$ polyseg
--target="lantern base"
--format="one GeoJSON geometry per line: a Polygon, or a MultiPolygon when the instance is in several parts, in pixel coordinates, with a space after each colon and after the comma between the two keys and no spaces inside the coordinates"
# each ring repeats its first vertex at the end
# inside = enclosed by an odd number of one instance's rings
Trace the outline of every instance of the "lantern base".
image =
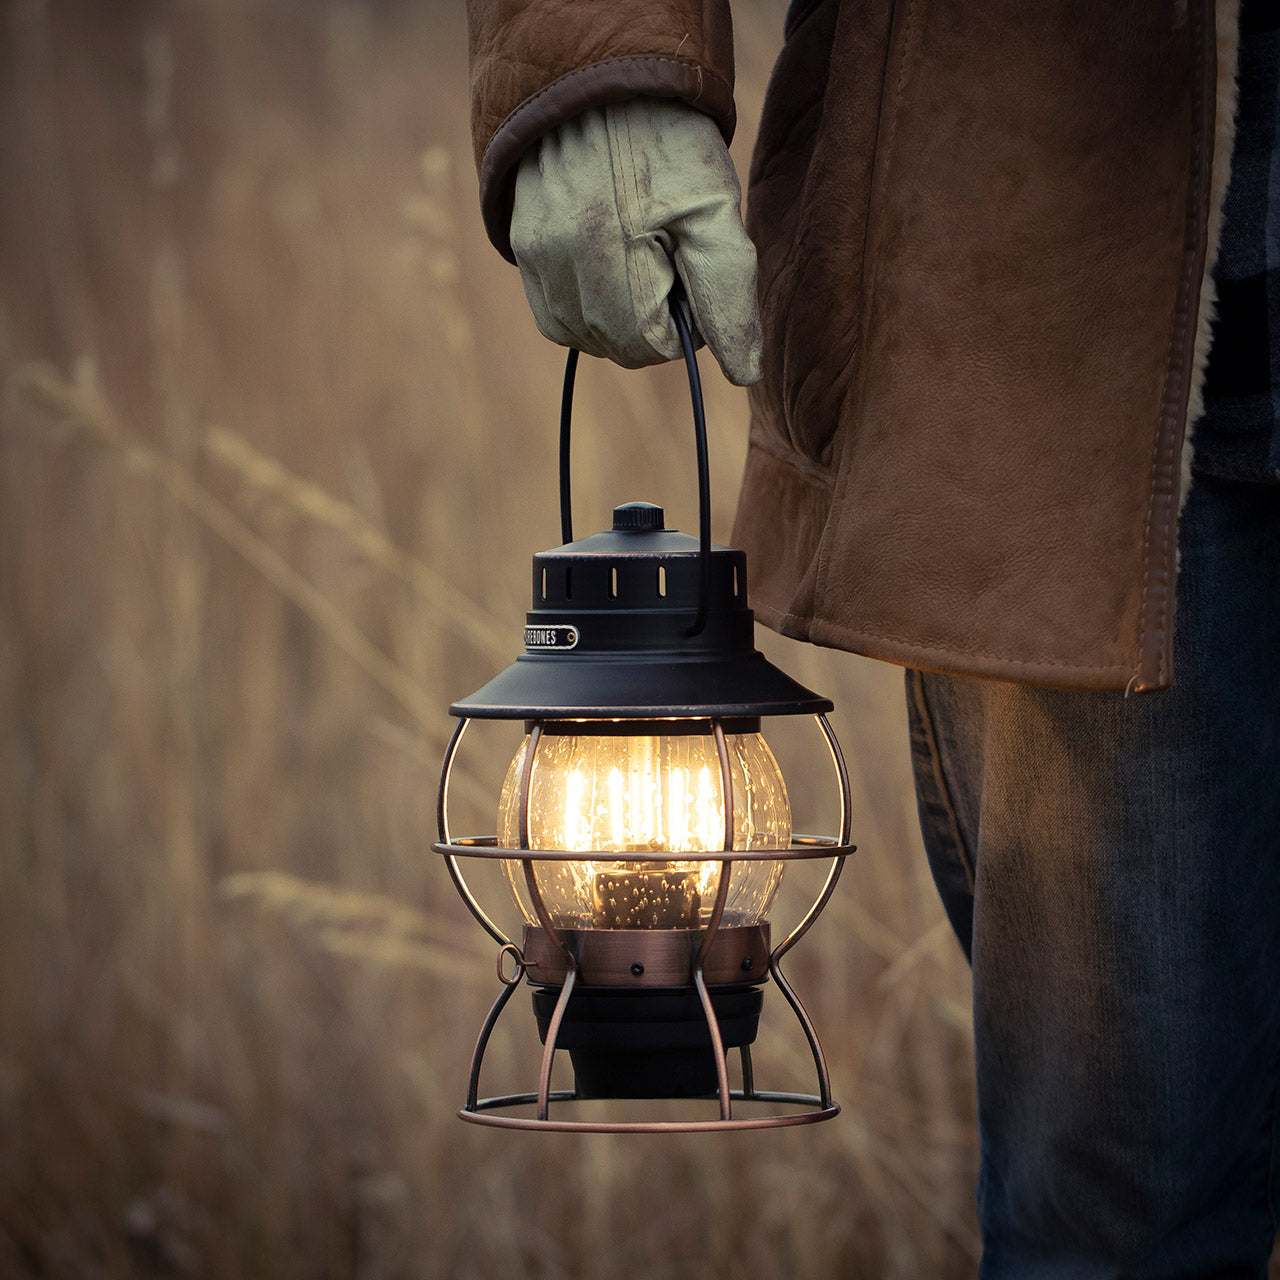
{"type": "MultiPolygon", "coordinates": [[[[717,1069],[707,1018],[694,987],[632,989],[577,987],[568,1000],[555,1047],[568,1050],[574,1071],[576,1095],[580,1098],[650,1099],[700,1097],[717,1094],[717,1069]]],[[[712,988],[709,994],[726,1050],[754,1042],[764,995],[758,984],[712,988]]],[[[560,989],[553,986],[534,989],[533,1002],[540,1038],[544,1044],[560,989]]]]}
{"type": "MultiPolygon", "coordinates": [[[[594,988],[630,992],[639,988],[666,989],[692,986],[693,960],[704,938],[703,930],[675,929],[583,929],[561,928],[555,941],[538,925],[525,924],[522,953],[525,969],[535,986],[558,989],[566,977],[568,953],[574,955],[581,984],[594,988]]],[[[704,978],[712,988],[760,983],[768,978],[771,928],[766,920],[754,925],[725,925],[718,930],[704,958],[704,978]]]]}

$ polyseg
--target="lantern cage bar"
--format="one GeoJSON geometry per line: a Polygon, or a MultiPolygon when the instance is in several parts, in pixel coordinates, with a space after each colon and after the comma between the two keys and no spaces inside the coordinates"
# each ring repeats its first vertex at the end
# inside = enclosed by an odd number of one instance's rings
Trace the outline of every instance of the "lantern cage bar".
{"type": "MultiPolygon", "coordinates": [[[[519,848],[503,846],[497,836],[452,837],[447,800],[451,772],[470,718],[455,707],[459,720],[445,753],[437,804],[439,838],[432,848],[444,857],[452,879],[467,908],[498,945],[497,970],[502,988],[485,1019],[472,1056],[466,1103],[457,1114],[471,1123],[530,1130],[654,1133],[795,1126],[830,1119],[840,1112],[832,1097],[825,1059],[811,1019],[780,968],[783,958],[807,933],[831,897],[852,846],[849,778],[839,745],[824,712],[814,713],[838,780],[840,804],[839,837],[792,835],[788,848],[734,850],[733,793],[724,717],[697,715],[714,733],[725,809],[724,840],[721,850],[627,850],[625,861],[660,864],[691,860],[721,863],[715,899],[705,926],[692,930],[572,930],[554,923],[534,875],[535,862],[618,860],[617,852],[530,849],[528,809],[534,757],[545,724],[531,720],[519,793],[519,848]],[[576,1069],[573,1090],[552,1090],[551,1077],[565,1015],[574,991],[590,987],[582,972],[593,967],[609,976],[610,950],[645,956],[640,971],[656,958],[658,973],[670,977],[672,959],[684,946],[688,979],[647,987],[652,992],[692,991],[696,994],[710,1043],[716,1078],[715,1100],[720,1112],[715,1119],[666,1121],[583,1121],[551,1116],[550,1107],[607,1096],[584,1092],[576,1069]],[[742,1085],[732,1089],[721,1020],[712,997],[728,988],[724,956],[736,957],[743,949],[767,957],[767,972],[789,1004],[809,1047],[817,1080],[816,1093],[781,1092],[756,1088],[749,1041],[738,1044],[742,1085]],[[776,945],[770,945],[768,924],[722,928],[732,865],[740,861],[806,861],[828,858],[832,862],[821,888],[796,926],[776,945]],[[546,992],[560,986],[546,1026],[537,1091],[481,1098],[478,1091],[483,1060],[494,1027],[523,978],[546,992]],[[507,936],[483,909],[463,874],[460,858],[494,859],[520,862],[539,924],[526,926],[523,947],[507,936]],[[797,1111],[747,1116],[733,1113],[735,1102],[803,1108],[797,1111]],[[536,1118],[498,1114],[526,1105],[536,1108],[536,1118]],[[540,967],[547,977],[530,975],[540,967]]],[[[665,718],[647,723],[664,731],[682,720],[665,718]]],[[[608,733],[607,720],[590,724],[608,733]]],[[[753,979],[753,990],[766,979],[753,979]]]]}

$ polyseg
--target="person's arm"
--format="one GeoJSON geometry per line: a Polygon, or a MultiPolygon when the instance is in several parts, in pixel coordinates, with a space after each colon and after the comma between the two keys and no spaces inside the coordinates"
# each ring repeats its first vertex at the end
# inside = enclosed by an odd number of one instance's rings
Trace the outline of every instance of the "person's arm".
{"type": "Polygon", "coordinates": [[[497,249],[520,266],[527,295],[542,332],[559,342],[633,366],[674,358],[680,350],[665,304],[676,271],[683,279],[695,326],[733,381],[747,383],[759,377],[759,325],[755,306],[755,253],[741,227],[738,180],[725,145],[734,127],[732,41],[727,2],[691,3],[687,0],[581,0],[513,5],[492,0],[469,3],[473,133],[486,229],[497,249]]]}

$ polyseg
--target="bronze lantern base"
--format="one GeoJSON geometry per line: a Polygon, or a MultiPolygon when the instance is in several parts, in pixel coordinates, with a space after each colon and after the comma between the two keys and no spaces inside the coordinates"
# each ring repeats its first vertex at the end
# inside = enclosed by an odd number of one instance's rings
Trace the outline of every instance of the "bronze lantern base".
{"type": "Polygon", "coordinates": [[[469,857],[535,860],[530,851],[502,848],[494,837],[447,838],[434,847],[445,856],[464,899],[500,943],[499,976],[503,986],[483,1026],[474,1051],[467,1100],[457,1115],[470,1123],[527,1130],[658,1133],[784,1127],[832,1119],[841,1109],[832,1101],[826,1064],[810,1019],[781,971],[780,960],[808,929],[830,897],[851,845],[829,837],[797,836],[788,850],[719,853],[718,858],[833,859],[824,885],[802,921],[781,943],[771,947],[769,923],[690,930],[556,930],[553,938],[542,926],[526,925],[520,946],[503,938],[481,910],[462,879],[457,859],[469,857]],[[480,1098],[478,1078],[493,1027],[523,979],[532,987],[543,1053],[537,1092],[480,1098]],[[771,979],[791,1008],[810,1048],[819,1090],[813,1094],[757,1090],[750,1053],[765,983],[771,979]],[[564,1104],[602,1099],[704,1099],[718,1105],[718,1118],[697,1120],[609,1121],[564,1119],[564,1104]],[[576,1082],[572,1090],[551,1090],[551,1071],[556,1049],[569,1051],[576,1082]],[[736,1048],[742,1085],[730,1087],[728,1052],[736,1048]],[[747,1115],[733,1109],[739,1104],[767,1106],[771,1113],[747,1115]],[[536,1107],[535,1117],[508,1114],[521,1107],[536,1107]],[[504,958],[515,967],[504,972],[504,958]]]}
{"type": "MultiPolygon", "coordinates": [[[[574,1068],[575,1095],[581,1098],[682,1098],[714,1096],[719,1074],[707,1014],[692,981],[692,966],[704,936],[697,930],[590,929],[560,931],[561,942],[577,963],[578,983],[564,1010],[556,1047],[568,1051],[574,1068]]],[[[723,1048],[743,1048],[754,1042],[763,996],[760,985],[768,979],[769,928],[767,924],[719,929],[703,961],[703,973],[723,1048]]],[[[568,969],[566,955],[540,927],[525,926],[524,961],[534,991],[533,1002],[540,1037],[544,1045],[568,969]]]]}

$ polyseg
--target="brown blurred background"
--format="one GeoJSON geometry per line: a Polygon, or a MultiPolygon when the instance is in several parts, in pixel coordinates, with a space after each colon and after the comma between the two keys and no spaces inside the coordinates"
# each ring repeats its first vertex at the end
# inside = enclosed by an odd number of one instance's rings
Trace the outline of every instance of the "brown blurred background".
{"type": "MultiPolygon", "coordinates": [[[[787,1277],[955,1277],[977,1269],[967,972],[935,902],[914,823],[898,670],[761,636],[769,655],[839,703],[835,724],[851,761],[859,854],[789,969],[823,1036],[842,1116],[810,1129],[666,1138],[508,1134],[458,1122],[471,1044],[496,989],[493,948],[464,910],[430,844],[447,705],[508,663],[519,648],[531,553],[559,542],[554,444],[562,354],[535,333],[518,282],[480,232],[467,124],[461,0],[7,0],[0,29],[0,862],[0,1277],[787,1277]]],[[[678,368],[628,374],[591,360],[580,374],[575,456],[577,530],[603,528],[616,501],[662,501],[673,525],[697,527],[687,397],[678,368]]],[[[727,541],[746,434],[745,399],[706,360],[717,539],[727,541]]],[[[743,173],[784,4],[736,4],[743,173]]],[[[498,783],[515,739],[479,733],[457,785],[463,828],[491,831],[498,783]]],[[[521,993],[494,1041],[484,1092],[530,1087],[537,1040],[521,993]]],[[[774,994],[756,1058],[761,1082],[810,1089],[803,1046],[774,994]]],[[[799,741],[781,744],[802,829],[831,822],[799,741]]]]}

